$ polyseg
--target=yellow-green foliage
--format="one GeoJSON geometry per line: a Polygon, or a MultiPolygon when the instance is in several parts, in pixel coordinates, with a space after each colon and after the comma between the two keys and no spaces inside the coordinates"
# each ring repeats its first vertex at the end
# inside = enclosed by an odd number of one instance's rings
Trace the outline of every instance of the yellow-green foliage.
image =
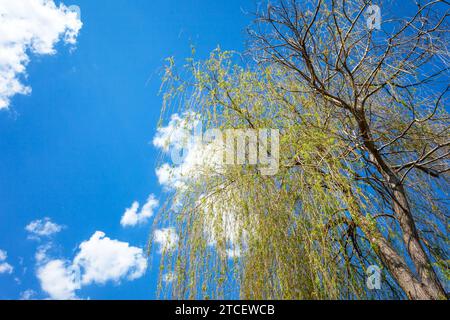
{"type": "MultiPolygon", "coordinates": [[[[179,74],[171,58],[164,79],[164,114],[187,111],[200,113],[207,128],[272,128],[280,130],[280,171],[274,176],[261,176],[257,166],[227,166],[225,172],[204,172],[185,189],[171,193],[164,210],[160,212],[156,223],[175,224],[180,235],[178,250],[164,255],[161,271],[174,271],[177,275],[176,281],[166,287],[161,282],[161,295],[172,298],[209,298],[238,297],[248,299],[319,299],[370,298],[377,294],[387,297],[395,295],[398,289],[390,278],[386,280],[391,287],[377,293],[366,290],[365,271],[369,264],[382,265],[360,227],[361,218],[365,220],[365,226],[379,227],[380,222],[371,217],[376,215],[381,202],[355,178],[362,168],[358,159],[362,156],[350,148],[343,137],[345,116],[336,116],[343,112],[304,92],[305,88],[287,71],[272,65],[243,67],[235,63],[236,55],[216,49],[206,61],[189,60],[179,74]],[[224,224],[230,218],[236,231],[232,244],[224,224]],[[227,250],[239,250],[240,256],[233,259],[227,257],[227,250]],[[214,232],[215,245],[209,244],[211,232],[214,232]]],[[[384,232],[397,233],[384,222],[384,232]]]]}

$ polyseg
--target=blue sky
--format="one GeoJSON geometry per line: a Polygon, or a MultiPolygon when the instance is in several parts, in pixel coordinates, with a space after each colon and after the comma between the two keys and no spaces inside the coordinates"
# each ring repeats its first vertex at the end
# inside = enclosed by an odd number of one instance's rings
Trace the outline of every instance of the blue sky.
{"type": "MultiPolygon", "coordinates": [[[[50,258],[71,261],[80,250],[77,246],[91,238],[96,231],[103,231],[108,238],[128,243],[130,247],[145,248],[150,233],[151,221],[132,228],[123,228],[120,223],[123,213],[135,200],[143,204],[151,193],[161,197],[162,191],[155,174],[159,152],[151,144],[160,114],[161,98],[158,94],[162,67],[165,58],[172,55],[180,60],[190,55],[190,45],[194,44],[200,57],[205,56],[219,44],[223,49],[244,50],[245,30],[252,18],[241,10],[254,8],[249,1],[173,0],[66,0],[65,5],[78,5],[81,9],[82,28],[78,34],[75,48],[60,41],[55,47],[57,53],[52,55],[29,54],[30,62],[26,67],[26,78],[22,76],[21,81],[32,88],[32,93],[27,95],[14,95],[8,108],[0,109],[0,222],[0,249],[7,253],[6,262],[13,268],[12,272],[0,273],[0,299],[19,299],[24,292],[29,292],[33,298],[42,299],[49,297],[36,275],[38,265],[35,255],[39,248],[51,243],[50,258]],[[53,235],[30,238],[30,233],[24,229],[31,221],[42,220],[46,217],[63,228],[53,235]]],[[[144,275],[134,280],[124,278],[104,284],[92,283],[84,285],[76,293],[77,297],[85,299],[155,299],[158,262],[156,257],[144,275]]]]}

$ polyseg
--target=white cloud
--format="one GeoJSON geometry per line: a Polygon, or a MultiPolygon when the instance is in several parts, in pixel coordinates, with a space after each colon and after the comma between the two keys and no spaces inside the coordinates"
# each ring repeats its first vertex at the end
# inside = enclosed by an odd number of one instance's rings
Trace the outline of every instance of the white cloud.
{"type": "Polygon", "coordinates": [[[167,189],[180,191],[186,188],[188,184],[200,178],[204,175],[209,175],[223,172],[223,154],[225,147],[220,139],[214,139],[211,136],[212,141],[203,141],[204,138],[199,114],[190,112],[183,115],[174,114],[166,127],[162,127],[158,129],[153,141],[154,146],[171,155],[173,164],[165,163],[155,170],[159,183],[167,189]]]}
{"type": "Polygon", "coordinates": [[[24,229],[30,233],[30,238],[35,239],[41,237],[48,237],[52,235],[60,232],[63,228],[63,226],[61,226],[53,222],[52,222],[50,218],[45,218],[41,220],[37,220],[33,221],[26,226],[24,229]]]}
{"type": "Polygon", "coordinates": [[[138,214],[139,206],[140,206],[139,202],[135,201],[130,208],[127,208],[122,217],[120,222],[122,226],[133,226],[137,224],[138,218],[138,214]]]}
{"type": "Polygon", "coordinates": [[[33,290],[30,289],[25,291],[20,294],[20,300],[33,300],[36,295],[36,292],[33,290]]]}
{"type": "Polygon", "coordinates": [[[177,278],[176,273],[172,272],[168,272],[164,274],[162,278],[162,281],[167,284],[173,283],[177,278]]]}
{"type": "Polygon", "coordinates": [[[13,267],[9,264],[5,262],[4,263],[0,263],[0,274],[11,274],[13,271],[13,267]]]}
{"type": "Polygon", "coordinates": [[[80,251],[74,259],[74,264],[80,267],[82,274],[82,284],[87,284],[96,283],[103,284],[109,281],[119,282],[123,277],[131,281],[140,277],[144,274],[147,267],[147,261],[142,248],[132,247],[127,243],[116,240],[112,240],[106,236],[103,232],[98,231],[87,241],[83,242],[80,246],[80,251]]]}
{"type": "Polygon", "coordinates": [[[165,228],[163,229],[155,230],[154,235],[154,241],[159,244],[160,248],[159,247],[159,252],[162,253],[170,251],[173,251],[177,247],[179,239],[179,237],[174,228],[165,228]]]}
{"type": "Polygon", "coordinates": [[[147,201],[142,208],[140,214],[139,212],[138,222],[140,222],[142,220],[146,220],[152,216],[153,216],[154,209],[159,205],[159,201],[156,199],[155,195],[151,194],[148,198],[147,201]]]}
{"type": "Polygon", "coordinates": [[[79,277],[79,273],[75,266],[70,264],[70,262],[63,260],[51,260],[37,269],[37,276],[40,281],[42,289],[43,290],[48,293],[51,299],[60,300],[69,300],[76,299],[75,291],[81,288],[79,277]]]}
{"type": "Polygon", "coordinates": [[[51,243],[48,243],[44,245],[38,247],[36,252],[35,255],[36,262],[40,264],[45,262],[48,260],[48,256],[47,252],[51,249],[52,245],[51,243]]]}
{"type": "Polygon", "coordinates": [[[9,106],[11,98],[17,94],[30,94],[32,89],[21,82],[21,77],[26,77],[26,67],[30,60],[30,54],[51,55],[56,53],[54,46],[61,40],[73,46],[76,42],[76,38],[83,24],[78,18],[77,13],[71,11],[63,4],[56,6],[53,0],[0,0],[0,110],[9,106]]]}
{"type": "Polygon", "coordinates": [[[153,216],[154,211],[159,204],[159,203],[155,196],[152,194],[148,197],[147,201],[142,208],[140,212],[138,212],[139,206],[139,202],[134,202],[131,207],[126,210],[121,219],[121,225],[125,227],[134,226],[138,224],[142,224],[148,221],[149,218],[153,216]]]}
{"type": "Polygon", "coordinates": [[[172,115],[168,125],[167,126],[158,128],[157,132],[153,140],[153,145],[167,152],[173,147],[177,147],[181,148],[185,146],[189,141],[191,131],[195,128],[200,124],[200,120],[198,115],[194,113],[186,113],[182,116],[176,113],[172,115]]]}
{"type": "Polygon", "coordinates": [[[0,250],[0,274],[10,274],[13,272],[13,268],[10,264],[6,262],[7,256],[7,252],[3,250],[0,250]]]}
{"type": "Polygon", "coordinates": [[[0,261],[2,261],[6,260],[7,256],[7,252],[0,249],[0,261]]]}
{"type": "Polygon", "coordinates": [[[44,246],[39,248],[36,256],[39,267],[37,272],[37,276],[40,281],[42,290],[48,293],[50,298],[60,300],[77,299],[76,291],[87,285],[94,284],[104,284],[111,281],[117,283],[124,279],[133,280],[142,277],[145,273],[147,266],[147,260],[142,249],[137,247],[130,246],[129,243],[111,239],[105,236],[104,232],[98,231],[89,239],[80,244],[78,252],[72,261],[59,259],[49,259],[47,253],[49,248],[44,246]]]}

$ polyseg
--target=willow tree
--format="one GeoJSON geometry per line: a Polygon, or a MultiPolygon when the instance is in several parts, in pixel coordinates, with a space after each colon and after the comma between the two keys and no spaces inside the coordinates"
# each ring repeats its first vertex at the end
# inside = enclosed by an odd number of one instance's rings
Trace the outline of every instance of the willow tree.
{"type": "Polygon", "coordinates": [[[164,288],[172,297],[183,298],[237,297],[255,299],[323,299],[384,298],[445,299],[449,277],[448,210],[449,130],[446,108],[448,87],[448,59],[447,6],[445,1],[428,1],[409,6],[401,18],[394,17],[384,3],[378,5],[385,14],[381,30],[369,26],[365,14],[373,8],[365,1],[277,1],[258,13],[251,31],[250,61],[230,52],[215,50],[207,60],[199,61],[190,58],[182,70],[177,69],[171,59],[164,80],[164,113],[176,112],[185,118],[173,124],[190,129],[201,122],[205,128],[228,129],[279,129],[279,172],[270,176],[261,174],[262,164],[225,165],[214,156],[221,147],[210,143],[190,144],[186,162],[166,168],[162,181],[171,181],[166,208],[159,215],[157,223],[175,226],[179,235],[177,248],[165,252],[160,268],[174,275],[164,288]],[[383,268],[382,290],[369,290],[366,285],[366,269],[373,264],[383,268]]]}

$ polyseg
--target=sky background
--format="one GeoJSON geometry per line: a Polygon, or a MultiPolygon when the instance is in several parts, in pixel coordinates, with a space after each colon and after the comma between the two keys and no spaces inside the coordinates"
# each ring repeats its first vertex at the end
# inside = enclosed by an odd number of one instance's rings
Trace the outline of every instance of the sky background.
{"type": "MultiPolygon", "coordinates": [[[[151,193],[160,198],[162,191],[155,174],[159,153],[152,145],[161,111],[161,98],[158,94],[164,58],[174,55],[179,61],[190,56],[190,44],[196,45],[198,58],[205,57],[220,44],[222,49],[243,51],[246,37],[245,30],[253,18],[243,11],[255,9],[250,1],[172,0],[66,0],[63,4],[80,6],[83,26],[78,36],[75,48],[61,42],[55,46],[57,53],[53,55],[29,55],[30,59],[23,82],[33,88],[31,95],[17,95],[12,98],[9,108],[0,110],[0,249],[7,253],[6,261],[14,270],[0,274],[0,299],[17,299],[26,296],[36,299],[49,298],[36,275],[38,266],[35,255],[39,248],[51,243],[51,255],[53,259],[73,259],[81,243],[90,239],[96,231],[103,231],[108,238],[124,242],[134,247],[145,248],[150,234],[151,222],[132,228],[121,227],[120,220],[125,211],[135,200],[144,204],[151,193]],[[25,228],[30,222],[46,218],[64,228],[50,237],[31,237],[25,228]]],[[[101,284],[89,284],[76,291],[77,297],[84,299],[155,299],[158,268],[158,256],[148,267],[145,275],[134,280],[122,279],[101,284]]]]}

